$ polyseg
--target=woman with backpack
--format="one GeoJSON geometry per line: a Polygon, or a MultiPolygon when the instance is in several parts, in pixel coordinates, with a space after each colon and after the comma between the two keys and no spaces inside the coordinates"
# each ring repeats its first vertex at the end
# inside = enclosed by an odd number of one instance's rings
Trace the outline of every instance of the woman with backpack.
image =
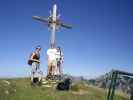
{"type": "Polygon", "coordinates": [[[38,46],[34,49],[36,50],[30,55],[29,61],[28,59],[28,64],[31,65],[31,82],[35,83],[34,82],[34,78],[38,78],[38,81],[41,81],[41,77],[40,76],[42,73],[40,69],[40,54],[41,48],[42,47],[38,46]],[[37,75],[37,76],[36,77],[36,75],[37,75]]]}

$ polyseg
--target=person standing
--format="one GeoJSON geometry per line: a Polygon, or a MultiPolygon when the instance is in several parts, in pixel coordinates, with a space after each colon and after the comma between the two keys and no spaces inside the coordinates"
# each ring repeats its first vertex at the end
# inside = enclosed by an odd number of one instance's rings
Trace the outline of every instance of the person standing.
{"type": "Polygon", "coordinates": [[[34,82],[34,78],[37,77],[38,77],[38,81],[40,82],[41,81],[42,71],[40,69],[40,55],[41,47],[39,46],[38,45],[35,49],[35,50],[31,55],[28,61],[28,64],[31,65],[32,70],[31,71],[31,82],[34,82]],[[37,75],[37,76],[36,77],[36,75],[37,75]]]}
{"type": "Polygon", "coordinates": [[[47,54],[48,68],[48,76],[54,76],[55,75],[54,71],[55,73],[55,68],[57,64],[56,59],[56,48],[50,48],[47,50],[47,54]]]}
{"type": "Polygon", "coordinates": [[[56,70],[56,74],[60,76],[61,75],[63,74],[62,65],[64,61],[64,56],[62,51],[60,47],[57,47],[56,51],[57,49],[56,54],[56,59],[57,63],[56,70]]]}

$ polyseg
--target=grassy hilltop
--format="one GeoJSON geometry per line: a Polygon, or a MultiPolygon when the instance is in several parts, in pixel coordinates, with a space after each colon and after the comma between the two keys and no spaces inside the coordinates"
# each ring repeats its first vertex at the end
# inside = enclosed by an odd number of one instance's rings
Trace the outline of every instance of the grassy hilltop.
{"type": "MultiPolygon", "coordinates": [[[[106,100],[107,94],[107,92],[106,91],[99,88],[97,88],[87,84],[84,82],[83,81],[79,82],[72,87],[70,91],[59,91],[55,89],[55,87],[48,88],[46,87],[41,86],[33,87],[31,86],[28,78],[20,78],[16,79],[0,79],[0,100],[106,100]]],[[[129,97],[126,95],[121,93],[117,93],[116,97],[115,95],[115,100],[129,100],[129,97]]]]}

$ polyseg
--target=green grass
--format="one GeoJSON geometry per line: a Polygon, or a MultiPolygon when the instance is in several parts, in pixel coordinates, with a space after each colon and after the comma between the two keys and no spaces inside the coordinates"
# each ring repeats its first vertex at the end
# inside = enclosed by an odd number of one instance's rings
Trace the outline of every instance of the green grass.
{"type": "MultiPolygon", "coordinates": [[[[72,87],[70,91],[58,91],[54,88],[56,87],[47,88],[42,86],[38,86],[34,87],[30,85],[30,80],[27,78],[20,78],[18,79],[0,79],[0,100],[106,100],[107,94],[107,92],[105,90],[95,87],[87,85],[85,82],[80,82],[76,84],[73,86],[72,87]],[[8,84],[3,81],[4,80],[6,80],[10,82],[12,84],[8,84]]],[[[116,97],[115,95],[115,100],[129,100],[129,97],[126,95],[121,93],[117,93],[116,97]]]]}

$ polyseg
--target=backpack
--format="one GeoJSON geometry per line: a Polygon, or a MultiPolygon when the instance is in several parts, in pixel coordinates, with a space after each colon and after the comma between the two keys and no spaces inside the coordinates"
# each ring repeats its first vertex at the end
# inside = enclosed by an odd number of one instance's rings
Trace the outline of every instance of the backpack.
{"type": "Polygon", "coordinates": [[[32,60],[28,60],[28,65],[32,66],[30,65],[32,65],[32,60]]]}
{"type": "Polygon", "coordinates": [[[31,59],[30,59],[33,53],[31,54],[30,54],[29,58],[27,63],[29,63],[27,64],[31,66],[33,62],[31,59]]]}
{"type": "Polygon", "coordinates": [[[68,90],[69,90],[71,86],[72,80],[70,78],[66,78],[63,82],[58,83],[56,89],[59,90],[63,90],[61,91],[68,90]]]}

